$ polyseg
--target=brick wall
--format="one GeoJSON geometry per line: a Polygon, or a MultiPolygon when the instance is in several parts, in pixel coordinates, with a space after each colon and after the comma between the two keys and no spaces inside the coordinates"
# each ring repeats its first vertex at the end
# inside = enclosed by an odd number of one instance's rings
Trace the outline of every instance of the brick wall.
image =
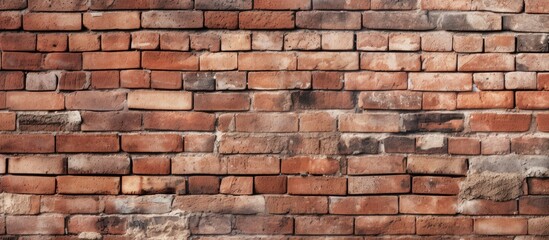
{"type": "Polygon", "coordinates": [[[435,239],[538,240],[549,239],[549,0],[137,0],[0,0],[0,234],[28,239],[320,239],[435,239]]]}

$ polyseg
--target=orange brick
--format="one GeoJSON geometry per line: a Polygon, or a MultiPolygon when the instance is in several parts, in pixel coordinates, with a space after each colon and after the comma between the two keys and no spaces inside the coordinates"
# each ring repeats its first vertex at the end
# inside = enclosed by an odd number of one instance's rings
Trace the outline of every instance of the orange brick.
{"type": "Polygon", "coordinates": [[[79,13],[27,13],[23,15],[23,29],[31,31],[77,31],[82,29],[82,15],[79,13]]]}
{"type": "Polygon", "coordinates": [[[54,194],[56,184],[55,177],[24,176],[10,175],[6,175],[1,177],[0,178],[0,186],[4,192],[10,193],[33,194],[54,194]]]}
{"type": "Polygon", "coordinates": [[[347,179],[340,177],[288,177],[288,193],[298,195],[345,195],[347,192],[347,179]]]}
{"type": "Polygon", "coordinates": [[[83,24],[87,29],[94,30],[114,30],[116,29],[121,30],[138,29],[140,26],[140,16],[139,12],[95,12],[91,13],[83,13],[83,24]]]}

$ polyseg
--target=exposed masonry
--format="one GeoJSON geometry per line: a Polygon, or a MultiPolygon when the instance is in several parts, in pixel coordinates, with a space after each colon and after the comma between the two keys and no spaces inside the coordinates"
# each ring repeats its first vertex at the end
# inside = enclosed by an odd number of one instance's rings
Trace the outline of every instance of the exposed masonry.
{"type": "Polygon", "coordinates": [[[96,0],[0,0],[0,235],[0,239],[286,239],[474,239],[536,240],[549,239],[549,0],[96,0]]]}

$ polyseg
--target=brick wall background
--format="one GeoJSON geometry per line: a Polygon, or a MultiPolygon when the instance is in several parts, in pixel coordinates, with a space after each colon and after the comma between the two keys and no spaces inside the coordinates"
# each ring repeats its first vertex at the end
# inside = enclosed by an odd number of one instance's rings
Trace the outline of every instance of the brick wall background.
{"type": "Polygon", "coordinates": [[[0,0],[0,231],[1,239],[312,239],[428,239],[498,239],[530,240],[549,239],[549,0],[111,0],[0,0]]]}

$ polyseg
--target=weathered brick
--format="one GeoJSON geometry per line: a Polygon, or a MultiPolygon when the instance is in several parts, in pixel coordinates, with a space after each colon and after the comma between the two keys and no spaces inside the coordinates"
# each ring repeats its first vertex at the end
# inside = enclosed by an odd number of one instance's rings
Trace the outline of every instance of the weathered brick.
{"type": "Polygon", "coordinates": [[[297,70],[297,57],[292,53],[286,53],[264,52],[255,52],[253,53],[240,53],[238,56],[238,69],[241,70],[297,70]]]}
{"type": "Polygon", "coordinates": [[[216,175],[227,174],[227,163],[226,158],[222,158],[214,155],[205,155],[203,156],[180,156],[172,158],[172,164],[171,166],[173,174],[212,174],[216,175]]]}
{"type": "Polygon", "coordinates": [[[321,216],[301,216],[295,218],[295,233],[302,235],[344,235],[353,233],[353,217],[321,216]]]}
{"type": "Polygon", "coordinates": [[[112,175],[122,175],[130,173],[130,159],[125,156],[116,156],[118,155],[106,156],[80,155],[78,155],[68,157],[68,173],[77,175],[80,174],[112,175]]]}
{"type": "Polygon", "coordinates": [[[65,219],[63,215],[53,214],[55,215],[28,216],[6,216],[6,233],[9,234],[19,235],[36,234],[52,235],[57,234],[64,234],[65,230],[65,219]]]}
{"type": "Polygon", "coordinates": [[[426,12],[411,13],[407,12],[376,12],[372,11],[370,12],[365,12],[363,15],[363,19],[362,23],[365,28],[370,29],[393,30],[430,30],[435,29],[436,26],[432,19],[428,16],[426,12]],[[384,19],[384,21],[379,21],[379,19],[384,19]]]}
{"type": "Polygon", "coordinates": [[[532,118],[531,114],[506,114],[484,113],[474,113],[476,114],[471,114],[469,122],[470,124],[471,131],[480,132],[521,132],[528,131],[530,127],[532,118]]]}
{"type": "Polygon", "coordinates": [[[402,120],[402,130],[408,132],[415,132],[413,131],[422,132],[458,132],[464,130],[464,115],[457,113],[420,113],[418,114],[407,114],[401,116],[402,120]]]}
{"type": "Polygon", "coordinates": [[[345,195],[347,192],[347,179],[340,177],[288,177],[288,194],[299,195],[345,195]]]}
{"type": "Polygon", "coordinates": [[[499,218],[481,218],[475,219],[474,224],[474,233],[478,234],[491,235],[517,235],[526,234],[527,230],[527,219],[523,218],[497,217],[499,218]]]}
{"type": "Polygon", "coordinates": [[[83,60],[83,69],[90,70],[116,69],[139,68],[141,64],[140,61],[140,52],[93,52],[87,53],[87,52],[82,54],[83,60]]]}
{"type": "Polygon", "coordinates": [[[467,171],[467,162],[465,158],[448,157],[426,156],[409,156],[407,160],[407,168],[409,172],[414,173],[428,174],[441,175],[465,175],[467,171]]]}
{"type": "Polygon", "coordinates": [[[503,30],[509,30],[519,32],[541,32],[546,33],[549,29],[549,16],[542,14],[525,14],[523,15],[511,15],[503,16],[503,30]]]}
{"type": "Polygon", "coordinates": [[[83,13],[83,26],[91,30],[121,30],[136,29],[140,28],[141,21],[140,18],[140,14],[137,12],[96,12],[92,13],[83,13]]]}
{"type": "Polygon", "coordinates": [[[473,233],[473,219],[469,218],[457,217],[430,217],[421,217],[417,218],[416,222],[417,234],[426,235],[439,235],[443,234],[454,235],[465,235],[473,233]]]}
{"type": "Polygon", "coordinates": [[[363,109],[376,109],[399,110],[417,110],[421,109],[422,99],[422,94],[418,92],[398,91],[370,91],[366,92],[361,92],[359,96],[358,103],[359,107],[363,109]]]}
{"type": "MultiPolygon", "coordinates": [[[[458,93],[457,98],[457,109],[489,109],[493,108],[502,109],[510,109],[514,107],[514,97],[513,92],[509,91],[483,91],[479,92],[472,92],[458,93]]],[[[517,93],[517,106],[520,106],[519,99],[517,93]]]]}
{"type": "Polygon", "coordinates": [[[361,29],[361,14],[353,12],[317,11],[311,11],[309,12],[303,11],[296,13],[296,25],[298,28],[313,29],[328,29],[339,30],[346,29],[353,30],[361,29]]]}
{"type": "Polygon", "coordinates": [[[413,53],[361,53],[361,59],[360,68],[365,70],[384,71],[420,71],[421,67],[421,55],[413,53]]]}
{"type": "Polygon", "coordinates": [[[118,194],[119,190],[120,180],[118,177],[104,177],[82,176],[58,176],[57,179],[57,192],[63,194],[118,194]]]}
{"type": "Polygon", "coordinates": [[[144,114],[143,119],[143,125],[145,129],[158,130],[168,130],[191,131],[206,131],[214,129],[215,117],[214,115],[205,113],[197,112],[149,112],[144,114]]]}
{"type": "Polygon", "coordinates": [[[199,94],[194,94],[194,109],[200,111],[217,111],[221,110],[230,111],[237,111],[248,110],[250,107],[250,98],[248,94],[242,93],[203,93],[199,94]]]}
{"type": "Polygon", "coordinates": [[[411,188],[411,181],[409,175],[397,175],[393,176],[374,176],[352,177],[348,178],[348,194],[352,195],[363,194],[387,194],[402,193],[406,193],[410,192],[411,188]]]}
{"type": "Polygon", "coordinates": [[[338,53],[316,52],[308,52],[306,53],[297,53],[297,60],[298,64],[297,66],[298,70],[359,70],[359,58],[358,53],[338,53]]]}
{"type": "Polygon", "coordinates": [[[173,203],[173,209],[177,209],[185,211],[213,213],[241,214],[245,215],[261,213],[265,213],[265,198],[262,196],[227,196],[223,195],[201,196],[190,195],[188,196],[177,196],[173,203]]]}
{"type": "Polygon", "coordinates": [[[137,176],[123,176],[122,181],[121,190],[123,194],[135,194],[139,195],[148,194],[186,194],[186,181],[184,177],[174,176],[137,176]]]}
{"type": "Polygon", "coordinates": [[[76,110],[108,111],[117,110],[122,110],[126,104],[126,93],[119,91],[108,92],[96,91],[79,91],[68,94],[66,97],[66,102],[65,104],[67,109],[76,110]]]}
{"type": "Polygon", "coordinates": [[[339,130],[343,132],[399,132],[399,123],[400,119],[397,114],[372,114],[364,113],[362,114],[345,114],[339,116],[339,130]]]}
{"type": "Polygon", "coordinates": [[[308,72],[250,72],[248,75],[248,88],[253,89],[264,90],[287,89],[309,89],[311,86],[311,74],[308,72]]]}
{"type": "Polygon", "coordinates": [[[203,27],[203,13],[200,11],[148,11],[142,13],[141,18],[141,26],[144,28],[166,28],[189,29],[199,28],[203,27]]]}
{"type": "Polygon", "coordinates": [[[441,177],[435,177],[427,176],[425,177],[419,176],[413,177],[412,184],[412,192],[416,194],[431,194],[454,195],[459,194],[461,178],[441,177]]]}
{"type": "Polygon", "coordinates": [[[88,8],[88,0],[79,0],[67,2],[63,1],[54,1],[46,2],[39,0],[28,0],[28,8],[32,11],[54,11],[52,12],[59,11],[86,11],[88,8]]]}
{"type": "Polygon", "coordinates": [[[192,94],[189,92],[162,91],[137,90],[128,93],[128,107],[131,109],[140,109],[163,110],[188,110],[192,108],[192,94]]]}
{"type": "Polygon", "coordinates": [[[372,235],[389,234],[387,235],[414,234],[415,232],[415,225],[416,221],[414,217],[410,216],[360,216],[355,219],[355,233],[358,235],[372,235]]]}
{"type": "Polygon", "coordinates": [[[413,90],[422,91],[472,91],[472,74],[462,73],[410,73],[409,78],[410,84],[409,89],[413,90]]]}
{"type": "MultiPolygon", "coordinates": [[[[515,59],[513,55],[508,54],[490,53],[484,54],[478,54],[458,55],[458,71],[515,71],[515,59]]],[[[516,69],[519,70],[526,70],[524,69],[516,69]]],[[[517,64],[519,62],[517,59],[517,64]]]]}
{"type": "Polygon", "coordinates": [[[401,213],[416,214],[429,214],[452,215],[456,214],[457,210],[457,197],[453,196],[433,196],[411,195],[401,195],[399,198],[399,210],[401,213]]]}
{"type": "Polygon", "coordinates": [[[516,106],[520,109],[529,109],[538,110],[545,109],[549,108],[549,102],[547,101],[547,97],[549,93],[542,91],[530,92],[522,91],[518,91],[520,92],[516,92],[516,106]]]}
{"type": "Polygon", "coordinates": [[[431,16],[431,21],[436,21],[432,19],[436,19],[437,28],[442,30],[459,31],[493,31],[502,30],[502,16],[494,13],[483,12],[461,13],[457,13],[441,13],[435,14],[431,16]]]}
{"type": "Polygon", "coordinates": [[[9,158],[8,162],[9,164],[8,169],[8,173],[19,174],[62,174],[66,173],[65,166],[66,161],[65,158],[56,156],[43,156],[45,157],[39,156],[34,157],[32,156],[28,156],[26,157],[17,157],[9,158]]]}
{"type": "Polygon", "coordinates": [[[370,196],[366,197],[330,197],[329,212],[333,214],[357,215],[384,214],[396,214],[398,211],[398,198],[395,196],[370,196]]]}

